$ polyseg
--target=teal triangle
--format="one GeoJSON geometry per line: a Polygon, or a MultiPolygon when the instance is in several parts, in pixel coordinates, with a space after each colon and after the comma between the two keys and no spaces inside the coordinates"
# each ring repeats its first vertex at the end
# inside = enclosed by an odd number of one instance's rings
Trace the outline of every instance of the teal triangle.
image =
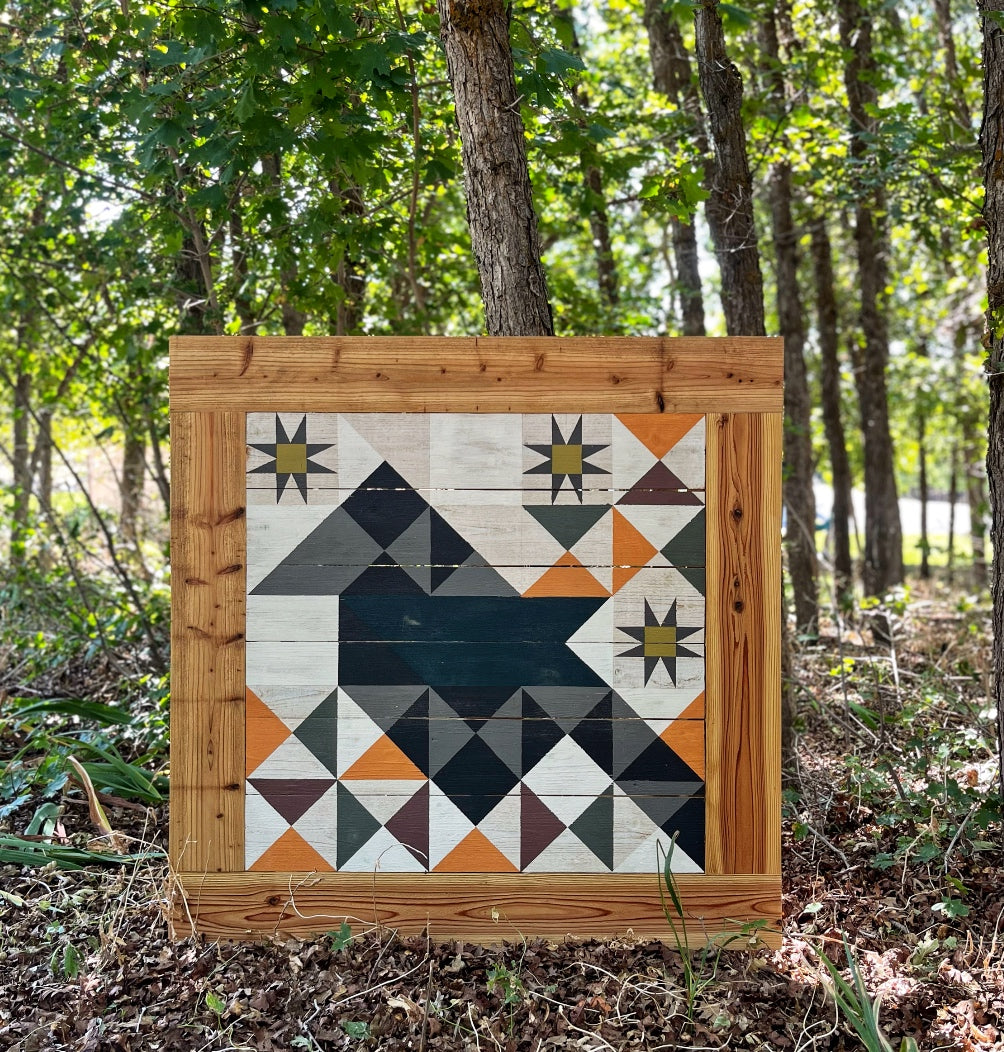
{"type": "Polygon", "coordinates": [[[361,847],[380,829],[381,825],[341,782],[337,787],[337,816],[336,820],[337,838],[336,863],[338,869],[344,866],[361,847]]]}
{"type": "Polygon", "coordinates": [[[677,570],[701,595],[706,595],[706,569],[703,565],[696,567],[678,567],[677,570]]]}
{"type": "Polygon", "coordinates": [[[612,869],[614,862],[613,829],[613,785],[603,795],[599,796],[569,827],[575,834],[596,856],[608,869],[612,869]]]}
{"type": "Polygon", "coordinates": [[[542,506],[525,506],[527,511],[567,550],[571,549],[610,509],[605,505],[560,506],[540,505],[542,506]]]}
{"type": "Polygon", "coordinates": [[[331,772],[333,777],[337,775],[337,740],[336,736],[337,718],[337,690],[330,693],[297,727],[295,735],[304,746],[331,772]]]}
{"type": "Polygon", "coordinates": [[[706,533],[705,512],[703,508],[663,547],[662,553],[671,565],[679,569],[685,567],[704,567],[706,560],[706,533]]]}

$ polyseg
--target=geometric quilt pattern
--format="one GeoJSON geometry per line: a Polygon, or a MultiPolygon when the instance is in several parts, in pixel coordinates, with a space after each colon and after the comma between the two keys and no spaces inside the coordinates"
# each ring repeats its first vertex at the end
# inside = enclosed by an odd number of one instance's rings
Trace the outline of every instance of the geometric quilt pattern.
{"type": "Polygon", "coordinates": [[[704,869],[705,420],[694,414],[390,414],[256,413],[247,414],[246,869],[260,871],[567,872],[651,872],[675,835],[674,868],[697,873],[704,869]]]}

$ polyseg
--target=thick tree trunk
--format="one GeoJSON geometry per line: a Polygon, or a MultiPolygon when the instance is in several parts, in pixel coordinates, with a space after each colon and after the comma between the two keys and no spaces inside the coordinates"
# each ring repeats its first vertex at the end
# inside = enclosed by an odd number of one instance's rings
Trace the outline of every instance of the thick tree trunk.
{"type": "Polygon", "coordinates": [[[509,6],[502,0],[436,0],[461,140],[468,216],[473,250],[480,277],[488,332],[492,335],[553,335],[553,323],[542,264],[525,147],[525,136],[516,86],[509,34],[509,6]]]}
{"type": "MultiPolygon", "coordinates": [[[[992,689],[996,700],[1000,770],[1004,773],[1004,385],[1004,220],[1004,24],[1000,19],[1000,0],[980,0],[983,33],[984,118],[980,140],[983,160],[985,199],[983,215],[986,223],[988,250],[987,370],[990,394],[987,465],[992,513],[992,526],[993,666],[992,689]]],[[[1004,798],[1004,777],[1002,773],[1001,784],[1004,798]]]]}
{"type": "Polygon", "coordinates": [[[728,57],[718,0],[702,0],[695,9],[696,56],[702,93],[704,97],[714,154],[713,178],[706,210],[721,274],[723,309],[729,335],[765,335],[762,280],[753,210],[752,185],[741,112],[743,88],[741,73],[728,57]]]}
{"type": "MultiPolygon", "coordinates": [[[[792,214],[792,172],[788,162],[781,160],[771,166],[768,178],[768,192],[775,259],[776,302],[780,332],[784,339],[785,409],[783,498],[787,514],[786,546],[788,566],[794,598],[797,636],[816,637],[818,617],[817,562],[815,539],[815,508],[811,430],[811,402],[804,356],[806,327],[798,276],[798,236],[792,214]]],[[[767,12],[761,23],[761,42],[767,67],[766,76],[769,95],[778,114],[783,115],[787,97],[774,12],[767,12]]]]}
{"type": "MultiPolygon", "coordinates": [[[[889,342],[886,314],[888,306],[888,236],[885,227],[885,199],[881,186],[867,187],[861,175],[856,175],[855,240],[860,288],[860,316],[863,344],[854,361],[864,443],[865,521],[864,584],[868,595],[880,595],[903,580],[902,539],[886,383],[889,342]]],[[[848,56],[844,73],[851,123],[850,153],[860,174],[869,166],[869,140],[878,129],[874,111],[878,97],[874,82],[875,68],[871,37],[871,20],[860,0],[838,0],[841,43],[848,56]]]]}
{"type": "MultiPolygon", "coordinates": [[[[663,0],[645,0],[644,22],[648,35],[654,87],[690,117],[694,146],[702,157],[708,158],[709,148],[699,94],[693,78],[690,61],[679,26],[663,0]]],[[[695,221],[686,223],[674,216],[670,224],[683,335],[702,336],[706,334],[705,318],[695,221]]]]}
{"type": "Polygon", "coordinates": [[[850,519],[852,512],[852,477],[841,413],[838,318],[831,245],[825,219],[819,215],[811,226],[811,247],[816,298],[816,314],[820,348],[822,413],[831,466],[833,493],[831,516],[834,568],[834,587],[838,596],[844,596],[851,589],[853,572],[850,544],[850,519]]]}

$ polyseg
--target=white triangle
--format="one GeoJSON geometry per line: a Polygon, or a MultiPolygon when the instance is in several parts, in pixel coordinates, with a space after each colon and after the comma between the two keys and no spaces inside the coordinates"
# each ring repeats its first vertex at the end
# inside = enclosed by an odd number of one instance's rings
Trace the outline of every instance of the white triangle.
{"type": "Polygon", "coordinates": [[[705,421],[703,417],[672,448],[663,459],[663,463],[690,489],[703,490],[705,486],[705,450],[706,442],[705,421]]]}
{"type": "Polygon", "coordinates": [[[339,486],[344,491],[356,490],[384,460],[383,456],[372,447],[351,425],[351,415],[339,414],[338,441],[339,465],[338,476],[339,486]]]}
{"type": "Polygon", "coordinates": [[[295,737],[291,736],[275,749],[250,776],[257,779],[292,779],[296,780],[317,779],[330,779],[332,774],[303,743],[295,737]]]}
{"type": "Polygon", "coordinates": [[[704,505],[687,505],[665,504],[658,505],[636,504],[620,504],[617,509],[642,535],[655,548],[660,551],[667,544],[704,509],[704,505]]]}
{"type": "Polygon", "coordinates": [[[361,780],[352,779],[345,782],[346,787],[350,789],[353,795],[370,813],[376,819],[385,824],[426,784],[426,780],[392,781],[371,779],[361,780]]]}
{"type": "MultiPolygon", "coordinates": [[[[653,834],[661,834],[661,830],[639,806],[618,787],[615,787],[613,812],[614,846],[614,870],[627,858],[633,855],[637,848],[648,841],[653,834]]],[[[654,844],[650,866],[652,872],[656,872],[657,863],[654,844]]]]}
{"type": "Polygon", "coordinates": [[[339,777],[353,765],[383,734],[379,726],[340,687],[339,692],[339,701],[337,741],[337,769],[339,777]]]}
{"type": "Polygon", "coordinates": [[[467,818],[435,783],[430,783],[430,798],[429,821],[430,836],[429,847],[429,870],[434,869],[474,828],[474,824],[467,818]]]}
{"type": "Polygon", "coordinates": [[[412,853],[385,828],[381,827],[340,869],[341,872],[425,872],[425,868],[412,853]]]}
{"type": "Polygon", "coordinates": [[[696,698],[703,691],[703,685],[688,687],[661,687],[655,686],[635,688],[618,688],[618,694],[634,711],[638,717],[648,720],[664,720],[669,721],[679,716],[696,698]]]}
{"type": "Polygon", "coordinates": [[[570,551],[597,579],[608,592],[612,590],[612,561],[613,544],[612,540],[613,520],[612,511],[608,511],[573,546],[570,551]]]}
{"type": "Polygon", "coordinates": [[[276,685],[262,685],[260,692],[254,691],[261,702],[293,732],[331,693],[333,688],[321,687],[291,687],[276,685]]]}
{"type": "Polygon", "coordinates": [[[292,826],[313,849],[317,851],[333,869],[337,869],[337,783],[329,788],[292,826]]]}
{"type": "Polygon", "coordinates": [[[613,488],[620,493],[614,498],[615,502],[623,492],[629,491],[657,462],[658,458],[619,420],[615,416],[612,420],[613,472],[613,488]]]}
{"type": "Polygon", "coordinates": [[[333,512],[331,506],[305,505],[301,502],[296,509],[276,506],[273,499],[272,504],[261,504],[249,503],[246,509],[247,529],[246,553],[247,573],[247,592],[251,591],[273,570],[316,528],[333,512]]]}
{"type": "Polygon", "coordinates": [[[369,414],[342,414],[342,419],[348,423],[357,434],[415,489],[427,489],[430,485],[430,415],[421,413],[369,414]]]}
{"type": "Polygon", "coordinates": [[[609,872],[599,861],[594,853],[567,828],[529,864],[525,867],[525,872],[574,872],[578,873],[601,872],[609,872]]]}
{"type": "Polygon", "coordinates": [[[520,785],[518,784],[477,826],[489,841],[496,848],[518,869],[520,864],[521,794],[520,785]]]}
{"type": "Polygon", "coordinates": [[[596,797],[607,790],[611,781],[610,776],[599,768],[574,740],[566,736],[554,746],[529,773],[524,776],[523,781],[561,821],[568,825],[586,809],[596,797]]]}
{"type": "Polygon", "coordinates": [[[250,868],[289,828],[288,822],[249,784],[245,783],[245,869],[250,868]]]}
{"type": "MultiPolygon", "coordinates": [[[[658,831],[647,838],[629,855],[616,865],[614,872],[631,873],[651,873],[656,880],[657,868],[664,860],[670,844],[670,839],[663,831],[658,831]],[[661,845],[662,850],[659,854],[657,845],[661,845]]],[[[703,873],[701,867],[677,845],[674,849],[673,856],[672,873],[703,873]]]]}
{"type": "Polygon", "coordinates": [[[613,637],[615,600],[611,598],[603,603],[587,621],[583,623],[569,639],[569,646],[573,643],[606,643],[609,649],[613,637]]]}

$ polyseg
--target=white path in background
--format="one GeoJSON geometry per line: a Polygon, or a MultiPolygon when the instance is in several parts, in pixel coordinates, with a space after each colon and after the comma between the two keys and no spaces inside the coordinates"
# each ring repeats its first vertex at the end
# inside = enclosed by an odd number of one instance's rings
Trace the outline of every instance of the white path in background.
{"type": "MultiPolygon", "coordinates": [[[[949,501],[928,501],[928,533],[932,536],[947,537],[949,531],[950,511],[949,501]]],[[[915,498],[903,497],[899,502],[902,529],[904,534],[910,536],[919,535],[921,531],[921,502],[915,498]]],[[[832,505],[832,488],[819,480],[814,485],[818,520],[825,521],[829,518],[832,505]]],[[[955,506],[955,533],[957,537],[968,536],[970,532],[970,520],[968,503],[958,501],[955,506]]],[[[851,495],[859,531],[864,529],[864,492],[856,489],[851,495]]]]}

